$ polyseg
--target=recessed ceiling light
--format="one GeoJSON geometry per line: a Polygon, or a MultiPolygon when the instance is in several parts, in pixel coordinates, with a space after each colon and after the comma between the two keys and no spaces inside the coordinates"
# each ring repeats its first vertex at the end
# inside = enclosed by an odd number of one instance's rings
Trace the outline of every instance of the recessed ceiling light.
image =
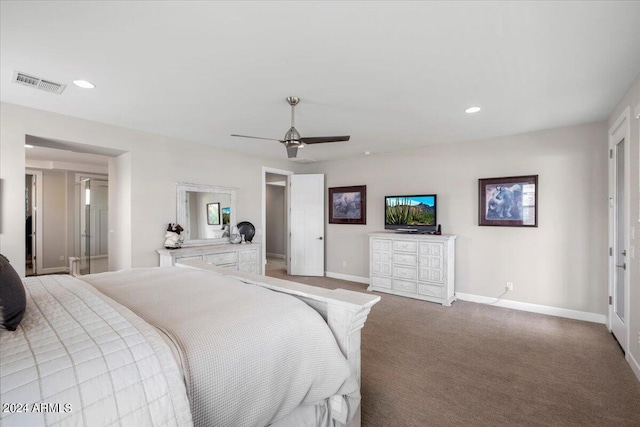
{"type": "Polygon", "coordinates": [[[82,88],[89,89],[95,88],[95,86],[93,83],[83,80],[74,80],[73,83],[77,86],[82,88]]]}
{"type": "Polygon", "coordinates": [[[370,151],[366,151],[362,154],[366,155],[370,155],[372,153],[370,151]]]}
{"type": "Polygon", "coordinates": [[[25,144],[24,147],[27,148],[34,148],[34,146],[29,144],[25,144]]]}
{"type": "Polygon", "coordinates": [[[466,113],[470,114],[475,113],[480,111],[481,109],[480,107],[474,106],[475,107],[470,107],[465,110],[466,113]]]}

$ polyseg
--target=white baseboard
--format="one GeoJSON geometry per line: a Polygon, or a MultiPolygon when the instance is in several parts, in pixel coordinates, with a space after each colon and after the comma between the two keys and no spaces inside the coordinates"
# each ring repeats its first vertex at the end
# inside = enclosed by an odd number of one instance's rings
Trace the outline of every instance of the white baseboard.
{"type": "Polygon", "coordinates": [[[509,300],[497,300],[494,298],[470,294],[456,292],[456,297],[461,300],[491,305],[494,306],[519,310],[574,319],[597,323],[606,324],[606,315],[548,306],[520,302],[509,300]]]}
{"type": "Polygon", "coordinates": [[[41,271],[37,272],[37,274],[49,274],[62,273],[66,273],[70,272],[68,267],[52,267],[50,268],[42,268],[41,271]]]}
{"type": "Polygon", "coordinates": [[[284,254],[280,254],[267,252],[266,255],[268,257],[276,258],[281,259],[286,259],[286,256],[284,254]]]}
{"type": "Polygon", "coordinates": [[[326,271],[325,273],[326,277],[334,278],[342,280],[350,281],[359,283],[368,284],[369,284],[369,277],[365,277],[350,275],[343,274],[339,273],[335,273],[326,271]]]}
{"type": "Polygon", "coordinates": [[[631,353],[632,352],[627,352],[628,358],[628,362],[632,369],[632,370],[639,382],[640,380],[640,365],[636,359],[635,359],[631,353]]]}

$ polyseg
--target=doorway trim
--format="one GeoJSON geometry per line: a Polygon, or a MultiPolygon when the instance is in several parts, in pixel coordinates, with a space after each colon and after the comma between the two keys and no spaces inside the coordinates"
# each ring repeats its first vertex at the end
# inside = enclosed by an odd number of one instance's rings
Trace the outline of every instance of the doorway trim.
{"type": "MultiPolygon", "coordinates": [[[[262,248],[261,255],[262,261],[261,263],[260,274],[265,274],[266,263],[267,258],[266,253],[266,189],[267,184],[266,175],[269,173],[287,176],[287,186],[289,185],[288,178],[290,175],[294,175],[294,171],[285,170],[263,166],[262,169],[262,182],[261,219],[262,227],[261,240],[262,248]]],[[[289,201],[288,197],[285,197],[285,211],[289,212],[289,201]]],[[[287,244],[286,255],[285,253],[288,265],[289,253],[289,245],[287,244]]],[[[287,227],[286,234],[289,235],[289,225],[287,222],[287,227]]]]}
{"type": "MultiPolygon", "coordinates": [[[[629,252],[629,260],[627,264],[631,265],[635,255],[630,244],[631,224],[630,193],[631,181],[630,160],[631,156],[630,143],[630,107],[627,107],[610,128],[608,134],[608,152],[614,154],[609,154],[608,166],[609,210],[608,220],[609,224],[609,250],[614,251],[616,234],[614,213],[615,181],[615,168],[613,164],[616,145],[622,140],[624,141],[625,153],[624,166],[625,170],[624,177],[624,209],[625,223],[624,246],[629,252]]],[[[630,330],[629,326],[630,320],[630,268],[626,268],[624,274],[625,285],[624,290],[624,298],[625,328],[623,336],[617,338],[625,351],[627,361],[629,357],[630,330]]],[[[610,298],[615,298],[614,293],[615,257],[610,254],[608,273],[608,294],[610,298]]],[[[614,304],[610,303],[608,307],[607,327],[611,333],[612,327],[614,304]]]]}
{"type": "Polygon", "coordinates": [[[43,267],[43,244],[42,240],[43,236],[42,230],[43,230],[43,181],[43,171],[29,168],[25,168],[25,175],[31,175],[35,177],[35,228],[36,234],[35,245],[36,243],[35,252],[34,274],[37,275],[44,274],[43,267]]]}

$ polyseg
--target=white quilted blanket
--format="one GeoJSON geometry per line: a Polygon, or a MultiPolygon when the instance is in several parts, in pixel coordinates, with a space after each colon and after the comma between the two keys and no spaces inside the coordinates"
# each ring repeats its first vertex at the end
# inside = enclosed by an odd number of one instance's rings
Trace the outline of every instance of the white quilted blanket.
{"type": "Polygon", "coordinates": [[[52,275],[25,279],[27,294],[27,309],[23,320],[15,332],[0,330],[0,398],[2,406],[0,425],[7,426],[192,426],[189,404],[179,369],[167,345],[153,328],[128,310],[109,300],[94,289],[78,280],[66,275],[52,275]]]}
{"type": "Polygon", "coordinates": [[[300,404],[316,404],[336,395],[332,400],[344,401],[342,395],[349,395],[359,403],[359,387],[327,324],[315,310],[296,298],[203,270],[169,267],[143,269],[84,276],[84,280],[122,304],[171,337],[184,357],[183,368],[187,379],[194,424],[201,427],[266,426],[284,417],[300,404]]]}

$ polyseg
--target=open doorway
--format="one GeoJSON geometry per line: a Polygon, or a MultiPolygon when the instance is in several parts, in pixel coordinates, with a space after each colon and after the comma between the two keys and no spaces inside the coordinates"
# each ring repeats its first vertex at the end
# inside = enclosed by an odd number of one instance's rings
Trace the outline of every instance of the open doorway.
{"type": "Polygon", "coordinates": [[[64,273],[79,274],[74,268],[73,262],[82,258],[80,236],[84,230],[91,267],[83,271],[94,273],[108,270],[108,192],[109,156],[82,151],[86,148],[78,143],[72,146],[62,142],[26,135],[25,156],[25,275],[34,275],[64,273]],[[82,192],[80,192],[80,180],[88,180],[82,192]],[[83,214],[86,214],[84,226],[80,224],[83,214]],[[81,196],[91,198],[81,200],[81,196]]]}
{"type": "Polygon", "coordinates": [[[264,275],[269,271],[279,271],[286,272],[289,256],[288,237],[289,233],[288,218],[288,184],[289,176],[294,175],[292,171],[263,167],[262,178],[262,222],[263,226],[262,235],[262,267],[261,271],[264,275]]]}
{"type": "Polygon", "coordinates": [[[265,270],[268,271],[275,270],[286,271],[287,247],[287,212],[286,207],[287,191],[287,176],[270,173],[266,173],[266,188],[265,186],[266,201],[265,244],[266,261],[265,270]]]}

